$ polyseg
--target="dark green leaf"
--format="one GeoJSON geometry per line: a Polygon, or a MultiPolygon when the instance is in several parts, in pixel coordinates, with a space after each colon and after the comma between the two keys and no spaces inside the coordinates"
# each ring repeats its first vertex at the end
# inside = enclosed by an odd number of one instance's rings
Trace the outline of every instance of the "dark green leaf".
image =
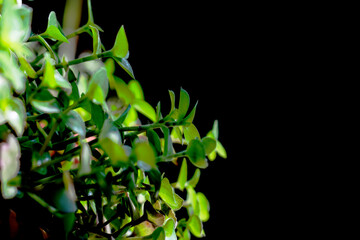
{"type": "Polygon", "coordinates": [[[56,99],[52,96],[48,90],[44,89],[43,89],[38,93],[37,93],[31,101],[31,104],[39,111],[45,113],[58,113],[60,112],[60,108],[59,104],[56,99]]]}
{"type": "Polygon", "coordinates": [[[147,136],[150,143],[151,143],[155,150],[157,155],[160,155],[161,153],[161,144],[160,139],[158,135],[154,130],[150,129],[148,131],[147,129],[146,136],[147,136]]]}
{"type": "Polygon", "coordinates": [[[214,138],[209,137],[205,137],[201,140],[204,146],[206,155],[208,155],[215,150],[216,146],[216,140],[212,139],[214,138]]]}
{"type": "Polygon", "coordinates": [[[91,116],[92,122],[93,120],[95,124],[97,128],[97,129],[101,129],[104,123],[105,118],[105,114],[101,106],[96,104],[92,104],[91,107],[91,116]]]}
{"type": "Polygon", "coordinates": [[[187,155],[192,163],[197,167],[201,168],[205,168],[208,166],[208,162],[205,156],[205,149],[203,145],[200,140],[197,139],[193,139],[190,143],[187,148],[187,155]]]}
{"type": "Polygon", "coordinates": [[[80,176],[86,175],[91,173],[91,159],[92,155],[90,146],[89,145],[86,141],[87,140],[82,140],[81,143],[80,163],[80,168],[78,174],[80,176]]]}
{"type": "Polygon", "coordinates": [[[178,120],[180,120],[184,118],[188,110],[190,102],[190,97],[186,90],[185,90],[182,88],[181,87],[180,96],[179,104],[178,111],[179,109],[178,116],[178,120]]]}
{"type": "Polygon", "coordinates": [[[125,58],[121,58],[113,57],[113,58],[127,73],[133,78],[135,78],[132,68],[130,64],[125,58]]]}
{"type": "Polygon", "coordinates": [[[67,213],[72,213],[76,211],[77,209],[75,199],[71,196],[70,192],[65,190],[65,188],[62,188],[56,192],[54,198],[55,207],[61,211],[67,213]]]}
{"type": "Polygon", "coordinates": [[[85,123],[84,123],[82,118],[81,117],[76,111],[72,110],[65,115],[62,115],[62,118],[68,128],[72,129],[75,133],[77,133],[83,138],[87,137],[86,136],[86,132],[85,123]]]}

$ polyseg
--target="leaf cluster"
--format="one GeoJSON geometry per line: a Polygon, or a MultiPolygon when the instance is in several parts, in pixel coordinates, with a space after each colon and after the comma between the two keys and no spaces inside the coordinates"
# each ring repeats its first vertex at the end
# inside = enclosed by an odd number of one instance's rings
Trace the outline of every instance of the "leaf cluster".
{"type": "Polygon", "coordinates": [[[5,0],[1,3],[0,32],[0,177],[2,198],[34,202],[62,223],[63,238],[80,239],[190,239],[192,234],[197,237],[205,236],[202,223],[209,219],[210,204],[204,194],[195,190],[202,169],[208,167],[208,160],[214,160],[217,154],[226,159],[226,152],[218,139],[218,124],[216,120],[213,129],[202,138],[193,122],[196,112],[197,102],[190,109],[190,97],[187,91],[181,88],[178,96],[170,89],[169,94],[171,109],[163,112],[160,101],[155,108],[146,101],[141,84],[136,80],[129,61],[129,48],[124,26],[120,27],[112,48],[107,51],[101,43],[100,33],[102,29],[94,22],[90,0],[88,0],[88,22],[69,35],[64,34],[54,11],[49,14],[47,27],[42,34],[33,34],[31,30],[32,9],[11,0],[5,0]],[[80,34],[87,34],[93,40],[93,50],[90,55],[70,61],[58,55],[58,49],[61,44],[67,44],[69,39],[80,34]],[[166,174],[160,170],[159,165],[163,163],[181,165],[177,181],[171,183],[166,174]],[[120,66],[133,80],[126,82],[114,74],[116,66],[120,66]],[[183,208],[187,209],[188,218],[177,219],[176,212],[183,208]],[[194,175],[188,179],[188,163],[196,167],[194,175]],[[84,64],[91,61],[96,63],[89,68],[84,64]],[[182,198],[180,193],[185,191],[187,198],[182,198]]]}

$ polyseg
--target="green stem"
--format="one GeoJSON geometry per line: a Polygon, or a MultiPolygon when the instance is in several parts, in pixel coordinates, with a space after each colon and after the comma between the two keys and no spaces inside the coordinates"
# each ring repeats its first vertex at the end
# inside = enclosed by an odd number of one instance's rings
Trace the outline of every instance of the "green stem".
{"type": "Polygon", "coordinates": [[[49,210],[49,212],[57,216],[58,217],[63,217],[63,214],[62,214],[54,207],[49,204],[41,198],[35,194],[31,193],[32,192],[27,192],[28,195],[34,200],[38,203],[45,208],[49,210]]]}
{"type": "Polygon", "coordinates": [[[169,162],[173,160],[175,158],[184,157],[188,156],[186,154],[187,151],[185,150],[183,151],[181,151],[177,153],[166,156],[158,156],[156,159],[157,162],[169,162]]]}
{"type": "Polygon", "coordinates": [[[155,123],[143,125],[138,126],[122,127],[119,128],[120,131],[134,131],[141,132],[146,131],[150,129],[155,129],[163,127],[172,127],[182,125],[184,125],[184,123],[180,121],[181,122],[176,121],[172,121],[172,122],[159,123],[155,123]]]}
{"type": "Polygon", "coordinates": [[[49,52],[52,58],[57,62],[56,54],[55,53],[51,47],[42,36],[38,35],[34,35],[29,38],[29,41],[34,41],[38,40],[49,52]]]}

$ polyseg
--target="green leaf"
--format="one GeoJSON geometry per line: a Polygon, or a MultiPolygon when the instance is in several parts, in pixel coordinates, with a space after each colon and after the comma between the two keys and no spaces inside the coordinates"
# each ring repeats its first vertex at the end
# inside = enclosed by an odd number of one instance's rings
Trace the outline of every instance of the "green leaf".
{"type": "Polygon", "coordinates": [[[64,78],[61,75],[55,68],[52,64],[52,59],[51,59],[49,54],[45,54],[45,65],[43,81],[42,82],[42,86],[44,86],[48,87],[52,89],[60,88],[70,93],[72,89],[72,87],[70,83],[64,78]]]}
{"type": "Polygon", "coordinates": [[[101,106],[96,104],[91,103],[91,118],[92,120],[95,124],[98,129],[101,129],[104,123],[105,119],[105,114],[101,106]]]}
{"type": "Polygon", "coordinates": [[[113,58],[119,65],[120,66],[133,78],[135,78],[132,68],[130,64],[125,58],[121,58],[113,57],[113,58]]]}
{"type": "Polygon", "coordinates": [[[127,84],[120,78],[115,76],[114,78],[115,82],[115,88],[117,95],[124,103],[124,105],[132,104],[135,98],[134,94],[133,93],[129,88],[127,84]]]}
{"type": "Polygon", "coordinates": [[[175,229],[175,221],[173,219],[169,218],[166,222],[163,227],[165,232],[165,239],[168,240],[177,240],[175,229]]]}
{"type": "Polygon", "coordinates": [[[35,94],[33,99],[31,100],[31,104],[39,111],[45,113],[58,113],[61,111],[60,108],[59,104],[56,99],[52,96],[48,90],[44,89],[42,89],[39,93],[35,94]]]}
{"type": "Polygon", "coordinates": [[[117,129],[109,119],[107,119],[104,123],[103,127],[101,130],[99,137],[99,142],[102,148],[107,154],[111,160],[111,164],[116,167],[120,167],[129,162],[129,158],[124,149],[121,143],[121,136],[118,129],[117,129]]]}
{"type": "Polygon", "coordinates": [[[180,94],[179,106],[178,109],[179,109],[178,116],[178,120],[180,120],[184,118],[188,110],[190,102],[190,97],[186,90],[185,90],[182,88],[181,87],[180,94]]]}
{"type": "Polygon", "coordinates": [[[193,139],[190,143],[187,148],[187,152],[186,153],[193,165],[199,168],[205,168],[208,166],[208,162],[205,156],[205,149],[203,145],[200,140],[197,139],[193,139]]]}
{"type": "Polygon", "coordinates": [[[16,177],[19,171],[20,167],[20,157],[21,155],[19,142],[15,136],[9,133],[5,142],[0,143],[0,171],[1,187],[2,195],[4,199],[10,199],[15,197],[17,193],[17,187],[9,186],[8,183],[10,180],[16,177]]]}
{"type": "Polygon", "coordinates": [[[137,144],[136,144],[133,150],[137,160],[137,164],[141,170],[142,169],[144,171],[149,171],[152,169],[157,169],[155,157],[155,154],[153,148],[146,142],[141,142],[137,144]]]}
{"type": "Polygon", "coordinates": [[[205,137],[201,140],[204,146],[206,155],[208,155],[215,150],[217,143],[216,145],[216,140],[212,139],[214,138],[209,137],[205,137]]]}
{"type": "Polygon", "coordinates": [[[200,139],[200,135],[197,129],[194,124],[190,124],[190,125],[184,127],[184,136],[187,143],[189,143],[194,139],[200,139]]]}
{"type": "Polygon", "coordinates": [[[122,25],[117,34],[115,42],[113,47],[111,51],[112,51],[113,55],[118,58],[126,58],[128,54],[129,50],[129,48],[127,38],[125,32],[124,26],[122,25]]]}
{"type": "Polygon", "coordinates": [[[101,42],[98,28],[94,27],[90,25],[89,27],[90,27],[92,35],[93,41],[93,54],[95,55],[101,53],[101,42]]]}
{"type": "Polygon", "coordinates": [[[69,43],[67,39],[62,32],[59,24],[56,17],[56,13],[53,11],[51,11],[48,18],[48,23],[46,31],[42,34],[40,34],[44,37],[51,38],[61,41],[69,43]]]}
{"type": "Polygon", "coordinates": [[[195,116],[196,110],[196,108],[198,104],[198,103],[197,101],[194,107],[190,113],[189,112],[188,116],[185,117],[183,121],[188,123],[192,123],[195,116]]]}
{"type": "Polygon", "coordinates": [[[26,115],[25,108],[23,103],[20,99],[16,98],[8,98],[5,105],[4,117],[9,124],[15,131],[18,137],[22,136],[22,135],[24,131],[26,120],[26,115]]]}
{"type": "Polygon", "coordinates": [[[175,211],[179,210],[182,207],[183,203],[183,199],[174,192],[174,190],[169,181],[167,178],[164,178],[161,183],[160,191],[159,192],[159,196],[175,211]]]}
{"type": "Polygon", "coordinates": [[[161,154],[161,145],[160,138],[157,133],[153,130],[152,129],[148,129],[146,132],[146,136],[147,136],[150,143],[151,143],[155,150],[158,156],[159,155],[161,154]]]}
{"type": "Polygon", "coordinates": [[[65,115],[62,115],[62,118],[65,123],[66,126],[71,129],[76,133],[77,133],[82,137],[80,138],[85,138],[86,136],[86,131],[85,124],[83,120],[79,114],[76,111],[72,110],[65,115]]]}
{"type": "Polygon", "coordinates": [[[142,88],[140,84],[137,80],[132,80],[128,83],[128,87],[130,91],[134,94],[135,99],[144,100],[144,94],[142,88]]]}
{"type": "Polygon", "coordinates": [[[153,237],[150,239],[155,240],[165,240],[165,233],[163,228],[162,227],[158,227],[153,233],[151,236],[153,237]]]}
{"type": "Polygon", "coordinates": [[[216,147],[216,151],[222,158],[226,159],[227,157],[227,153],[225,149],[222,144],[218,141],[217,142],[216,147]]]}
{"type": "Polygon", "coordinates": [[[80,162],[80,168],[78,174],[80,176],[86,175],[91,173],[91,159],[92,155],[90,146],[89,145],[86,141],[85,139],[81,141],[81,145],[80,162]]]}
{"type": "Polygon", "coordinates": [[[164,149],[163,154],[164,156],[168,156],[174,154],[174,151],[171,137],[169,128],[164,127],[162,128],[161,128],[163,132],[164,136],[164,149]]]}
{"type": "Polygon", "coordinates": [[[219,132],[218,127],[218,120],[215,120],[213,125],[212,132],[213,135],[216,140],[218,139],[219,132]]]}
{"type": "Polygon", "coordinates": [[[202,234],[203,228],[203,227],[202,223],[197,215],[192,215],[188,221],[188,223],[187,224],[190,231],[193,235],[199,238],[203,237],[204,235],[202,234]]]}
{"type": "Polygon", "coordinates": [[[197,200],[199,204],[199,217],[202,222],[205,222],[209,220],[210,215],[209,213],[210,209],[210,205],[208,200],[204,194],[200,192],[198,192],[197,195],[197,200]]]}
{"type": "Polygon", "coordinates": [[[177,185],[182,192],[184,188],[185,188],[185,186],[187,179],[187,162],[185,158],[184,158],[181,166],[177,182],[177,185]]]}
{"type": "Polygon", "coordinates": [[[195,188],[197,184],[199,181],[201,173],[200,169],[196,169],[193,176],[192,177],[192,178],[185,184],[190,186],[194,188],[195,188]]]}
{"type": "Polygon", "coordinates": [[[26,79],[24,74],[20,69],[16,63],[14,58],[8,53],[4,51],[0,51],[0,69],[1,75],[5,77],[10,82],[12,86],[18,94],[22,94],[25,90],[25,87],[26,79]]]}
{"type": "Polygon", "coordinates": [[[54,198],[55,207],[61,211],[67,213],[72,213],[76,211],[77,210],[75,198],[71,195],[70,191],[68,191],[64,188],[62,188],[57,191],[56,192],[54,198]]]}
{"type": "Polygon", "coordinates": [[[133,107],[139,112],[151,120],[151,121],[156,122],[156,113],[154,109],[150,104],[145,101],[139,99],[135,99],[133,103],[133,107]]]}
{"type": "Polygon", "coordinates": [[[19,57],[19,61],[21,65],[21,70],[25,71],[28,76],[32,78],[36,78],[37,76],[37,75],[34,69],[33,68],[27,60],[23,57],[19,57]]]}
{"type": "Polygon", "coordinates": [[[107,96],[109,89],[109,84],[107,76],[106,70],[103,66],[93,75],[89,83],[88,91],[87,94],[88,98],[94,102],[96,104],[101,104],[105,103],[105,100],[107,96]]]}

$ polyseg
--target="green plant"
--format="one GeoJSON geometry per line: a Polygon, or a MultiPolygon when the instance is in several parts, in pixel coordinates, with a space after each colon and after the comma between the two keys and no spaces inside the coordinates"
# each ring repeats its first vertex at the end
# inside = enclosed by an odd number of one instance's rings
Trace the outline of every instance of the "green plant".
{"type": "MultiPolygon", "coordinates": [[[[69,35],[64,35],[54,12],[49,13],[47,29],[41,34],[31,34],[32,9],[13,0],[0,1],[1,14],[0,19],[0,174],[2,198],[6,205],[31,203],[36,209],[40,205],[40,222],[35,224],[44,237],[78,239],[190,239],[191,234],[197,237],[205,236],[202,224],[209,219],[209,202],[203,193],[194,191],[202,169],[208,166],[208,159],[214,160],[217,154],[226,159],[226,151],[218,140],[218,126],[216,120],[213,129],[202,139],[193,122],[197,103],[190,109],[190,95],[182,88],[178,96],[169,90],[171,109],[164,114],[160,102],[153,108],[145,99],[141,84],[135,78],[128,60],[129,54],[127,39],[123,25],[119,30],[112,48],[108,51],[101,43],[100,34],[101,28],[94,23],[90,0],[88,0],[88,22],[69,35]],[[61,44],[66,44],[69,39],[83,33],[89,35],[93,42],[93,52],[88,56],[69,61],[65,58],[60,58],[57,50],[61,44]],[[160,171],[162,163],[181,164],[177,181],[171,183],[166,173],[160,171]],[[127,83],[114,74],[116,63],[134,79],[127,83]],[[187,209],[187,218],[178,219],[176,212],[183,208],[187,209]],[[98,60],[90,69],[86,67],[78,68],[78,64],[98,60]],[[188,177],[188,163],[197,167],[192,178],[188,177]]],[[[9,237],[16,235],[14,224],[10,224],[9,237]]],[[[5,220],[0,218],[0,223],[6,221],[11,213],[7,212],[5,220]]]]}

